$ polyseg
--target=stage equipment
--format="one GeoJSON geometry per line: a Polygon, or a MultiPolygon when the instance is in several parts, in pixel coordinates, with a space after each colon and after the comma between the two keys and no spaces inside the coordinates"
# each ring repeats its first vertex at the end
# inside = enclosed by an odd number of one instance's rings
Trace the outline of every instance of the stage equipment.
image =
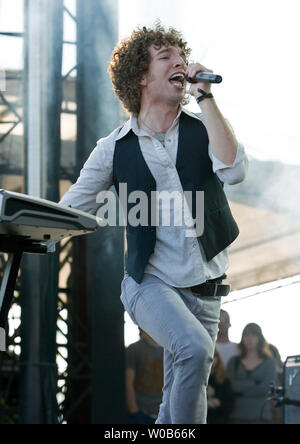
{"type": "Polygon", "coordinates": [[[296,356],[291,356],[286,359],[284,367],[284,385],[283,414],[284,424],[300,424],[300,355],[296,356]]]}
{"type": "Polygon", "coordinates": [[[285,362],[283,374],[283,387],[276,387],[272,384],[270,392],[271,397],[269,399],[275,401],[275,406],[279,407],[283,406],[283,424],[300,424],[300,355],[295,356],[288,356],[285,362]]]}
{"type": "Polygon", "coordinates": [[[0,189],[0,251],[8,253],[8,257],[0,289],[0,327],[5,328],[21,261],[23,253],[30,253],[45,254],[49,252],[49,245],[68,237],[83,235],[97,231],[99,227],[96,217],[72,208],[62,206],[50,201],[18,193],[8,191],[0,189]]]}

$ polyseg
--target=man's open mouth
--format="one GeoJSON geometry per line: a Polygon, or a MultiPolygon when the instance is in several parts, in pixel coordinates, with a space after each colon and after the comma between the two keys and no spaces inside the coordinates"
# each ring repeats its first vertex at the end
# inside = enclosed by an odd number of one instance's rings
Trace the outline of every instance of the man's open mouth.
{"type": "Polygon", "coordinates": [[[182,89],[184,88],[185,78],[183,73],[175,73],[169,78],[169,82],[173,85],[177,87],[182,89]]]}

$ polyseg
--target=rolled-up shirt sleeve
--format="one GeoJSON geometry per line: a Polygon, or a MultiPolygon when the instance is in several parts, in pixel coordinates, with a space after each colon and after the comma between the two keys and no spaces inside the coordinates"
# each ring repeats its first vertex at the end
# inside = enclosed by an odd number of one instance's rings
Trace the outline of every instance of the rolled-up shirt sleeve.
{"type": "MultiPolygon", "coordinates": [[[[212,166],[213,170],[217,175],[221,181],[227,184],[232,185],[242,182],[246,177],[248,169],[248,159],[245,150],[244,145],[238,142],[236,156],[234,162],[229,166],[225,164],[216,157],[213,152],[210,143],[208,146],[208,151],[210,158],[212,162],[212,166]]],[[[205,126],[205,120],[203,114],[197,112],[196,115],[202,122],[205,126]]],[[[234,135],[234,131],[228,119],[225,119],[227,124],[234,135]]]]}
{"type": "Polygon", "coordinates": [[[111,187],[113,180],[113,164],[114,138],[112,134],[111,135],[98,141],[96,146],[85,163],[76,182],[70,188],[60,201],[59,204],[77,209],[94,214],[99,206],[97,199],[98,193],[102,191],[106,191],[111,187]]]}
{"type": "Polygon", "coordinates": [[[209,145],[209,155],[212,161],[213,170],[217,175],[221,181],[227,184],[232,185],[242,182],[245,178],[247,174],[248,168],[248,159],[246,155],[244,146],[240,143],[238,143],[236,156],[234,162],[229,166],[225,164],[216,157],[213,153],[209,145]]]}

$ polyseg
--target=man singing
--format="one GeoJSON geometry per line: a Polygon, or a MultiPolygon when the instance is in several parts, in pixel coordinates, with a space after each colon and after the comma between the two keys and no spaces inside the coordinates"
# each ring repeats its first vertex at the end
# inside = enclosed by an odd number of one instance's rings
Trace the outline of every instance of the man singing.
{"type": "MultiPolygon", "coordinates": [[[[188,64],[189,50],[180,33],[173,28],[167,29],[157,24],[152,28],[140,27],[114,49],[109,66],[109,71],[115,92],[124,107],[130,114],[129,120],[120,128],[115,129],[108,137],[100,139],[84,166],[78,179],[62,199],[61,204],[91,212],[97,208],[96,197],[100,191],[108,190],[113,183],[119,193],[120,184],[127,184],[127,193],[143,191],[150,201],[152,192],[178,192],[182,196],[189,191],[193,197],[190,207],[190,216],[195,218],[195,195],[197,191],[204,191],[204,230],[199,237],[188,235],[185,223],[165,226],[161,223],[151,225],[151,214],[147,215],[149,224],[126,225],[127,250],[125,257],[125,274],[122,284],[121,301],[134,322],[164,348],[164,380],[163,397],[156,424],[206,424],[206,387],[213,358],[219,319],[221,296],[228,294],[228,286],[222,284],[228,264],[227,248],[238,235],[238,228],[230,210],[223,188],[223,183],[233,185],[244,180],[247,168],[247,159],[242,145],[237,142],[236,137],[217,106],[208,83],[190,83],[187,95],[185,74],[192,80],[198,71],[213,72],[199,63],[188,64]],[[184,109],[188,94],[194,96],[199,106],[199,113],[194,114],[184,109]]],[[[174,221],[177,209],[170,207],[170,220],[174,221]]],[[[128,203],[127,214],[132,207],[128,203]]],[[[161,201],[157,209],[161,211],[161,201]]]]}

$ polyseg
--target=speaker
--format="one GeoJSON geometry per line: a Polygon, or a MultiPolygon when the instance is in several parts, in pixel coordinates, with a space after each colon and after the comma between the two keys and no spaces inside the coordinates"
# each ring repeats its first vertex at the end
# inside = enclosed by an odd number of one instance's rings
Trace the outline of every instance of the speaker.
{"type": "Polygon", "coordinates": [[[283,420],[284,424],[300,424],[300,355],[296,356],[291,356],[286,359],[284,366],[284,398],[289,402],[284,403],[283,412],[283,420]]]}

